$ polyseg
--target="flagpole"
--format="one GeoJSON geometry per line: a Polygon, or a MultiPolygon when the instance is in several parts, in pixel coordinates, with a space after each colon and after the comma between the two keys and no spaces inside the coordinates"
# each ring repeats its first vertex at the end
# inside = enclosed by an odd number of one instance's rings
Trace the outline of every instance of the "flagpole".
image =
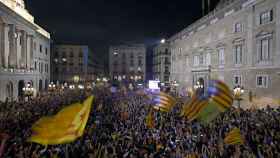
{"type": "Polygon", "coordinates": [[[210,12],[211,8],[211,0],[208,0],[208,14],[210,12]]]}

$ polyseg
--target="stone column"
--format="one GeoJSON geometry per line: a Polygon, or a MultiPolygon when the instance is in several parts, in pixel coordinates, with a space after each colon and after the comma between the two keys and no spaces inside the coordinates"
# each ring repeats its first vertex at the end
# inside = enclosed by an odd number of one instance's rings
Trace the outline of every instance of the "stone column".
{"type": "Polygon", "coordinates": [[[5,68],[8,68],[9,62],[8,63],[9,59],[10,47],[9,40],[10,42],[9,33],[10,28],[8,24],[4,24],[3,27],[4,30],[3,35],[4,35],[3,42],[4,49],[3,50],[3,58],[2,60],[5,68]]]}
{"type": "Polygon", "coordinates": [[[21,44],[23,43],[20,43],[22,40],[21,41],[22,35],[21,31],[16,28],[16,37],[15,44],[16,52],[15,50],[17,57],[17,68],[19,69],[23,67],[24,63],[22,61],[23,57],[22,54],[22,48],[21,44]]]}
{"type": "Polygon", "coordinates": [[[17,68],[18,63],[17,60],[17,56],[16,39],[17,39],[16,35],[15,26],[11,24],[9,26],[9,51],[8,62],[10,67],[17,68]]]}
{"type": "Polygon", "coordinates": [[[22,34],[21,39],[22,37],[21,50],[21,57],[22,65],[26,70],[27,68],[27,33],[25,31],[21,31],[21,36],[22,34]]]}
{"type": "Polygon", "coordinates": [[[249,10],[246,21],[247,21],[247,25],[245,22],[243,30],[246,32],[247,32],[247,41],[245,41],[244,46],[248,45],[247,46],[247,51],[245,51],[246,57],[247,57],[246,61],[248,66],[254,66],[255,64],[256,59],[255,58],[254,52],[257,52],[257,47],[254,47],[255,38],[254,37],[254,19],[254,13],[253,8],[250,7],[249,10]]]}
{"type": "Polygon", "coordinates": [[[277,18],[275,18],[276,21],[276,32],[275,30],[276,38],[275,36],[273,40],[276,40],[276,46],[274,47],[275,51],[275,59],[273,59],[273,64],[277,66],[278,67],[280,67],[280,61],[279,63],[280,57],[280,43],[279,45],[280,41],[280,19],[278,17],[279,17],[280,15],[280,3],[278,0],[276,3],[276,16],[274,17],[277,17],[277,18]]]}
{"type": "Polygon", "coordinates": [[[4,57],[4,46],[3,48],[4,44],[4,40],[3,42],[4,38],[4,25],[2,25],[4,24],[0,25],[0,69],[1,69],[4,63],[3,59],[4,57]]]}
{"type": "Polygon", "coordinates": [[[29,36],[30,40],[30,44],[29,42],[30,50],[30,63],[29,63],[31,68],[34,68],[34,63],[33,65],[34,59],[34,46],[33,42],[34,40],[34,36],[32,35],[29,36]]]}
{"type": "Polygon", "coordinates": [[[31,35],[27,35],[26,42],[26,65],[28,70],[30,70],[31,66],[31,53],[32,49],[31,51],[32,46],[30,45],[32,45],[31,40],[32,36],[31,35]]]}

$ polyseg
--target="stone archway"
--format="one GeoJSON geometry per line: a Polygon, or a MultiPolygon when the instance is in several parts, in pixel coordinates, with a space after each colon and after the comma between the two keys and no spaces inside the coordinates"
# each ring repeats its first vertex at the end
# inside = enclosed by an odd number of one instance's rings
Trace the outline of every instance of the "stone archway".
{"type": "Polygon", "coordinates": [[[18,83],[18,97],[23,97],[24,95],[23,88],[25,87],[25,83],[24,80],[20,80],[18,83]]]}
{"type": "Polygon", "coordinates": [[[199,91],[202,95],[205,91],[205,82],[204,78],[200,77],[197,81],[197,85],[198,83],[202,88],[199,89],[199,91]]]}

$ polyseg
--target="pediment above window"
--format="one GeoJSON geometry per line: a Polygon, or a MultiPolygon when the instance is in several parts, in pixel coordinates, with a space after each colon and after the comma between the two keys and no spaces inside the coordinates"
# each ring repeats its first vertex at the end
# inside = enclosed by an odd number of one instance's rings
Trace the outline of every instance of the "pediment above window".
{"type": "Polygon", "coordinates": [[[273,30],[272,32],[262,31],[260,32],[255,36],[258,38],[271,38],[273,34],[273,30]]]}
{"type": "Polygon", "coordinates": [[[245,39],[241,38],[237,38],[233,40],[233,44],[243,44],[245,41],[245,39]]]}
{"type": "Polygon", "coordinates": [[[226,47],[226,44],[224,43],[218,43],[216,47],[217,48],[221,48],[226,47]]]}

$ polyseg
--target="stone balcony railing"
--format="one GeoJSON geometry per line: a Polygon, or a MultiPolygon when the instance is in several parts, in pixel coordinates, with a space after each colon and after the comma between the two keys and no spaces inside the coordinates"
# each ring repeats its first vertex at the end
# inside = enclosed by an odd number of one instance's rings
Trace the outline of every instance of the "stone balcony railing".
{"type": "Polygon", "coordinates": [[[32,68],[31,70],[23,69],[8,68],[6,68],[0,67],[0,73],[17,73],[15,74],[21,73],[25,73],[23,74],[30,73],[34,73],[35,72],[32,68]]]}

